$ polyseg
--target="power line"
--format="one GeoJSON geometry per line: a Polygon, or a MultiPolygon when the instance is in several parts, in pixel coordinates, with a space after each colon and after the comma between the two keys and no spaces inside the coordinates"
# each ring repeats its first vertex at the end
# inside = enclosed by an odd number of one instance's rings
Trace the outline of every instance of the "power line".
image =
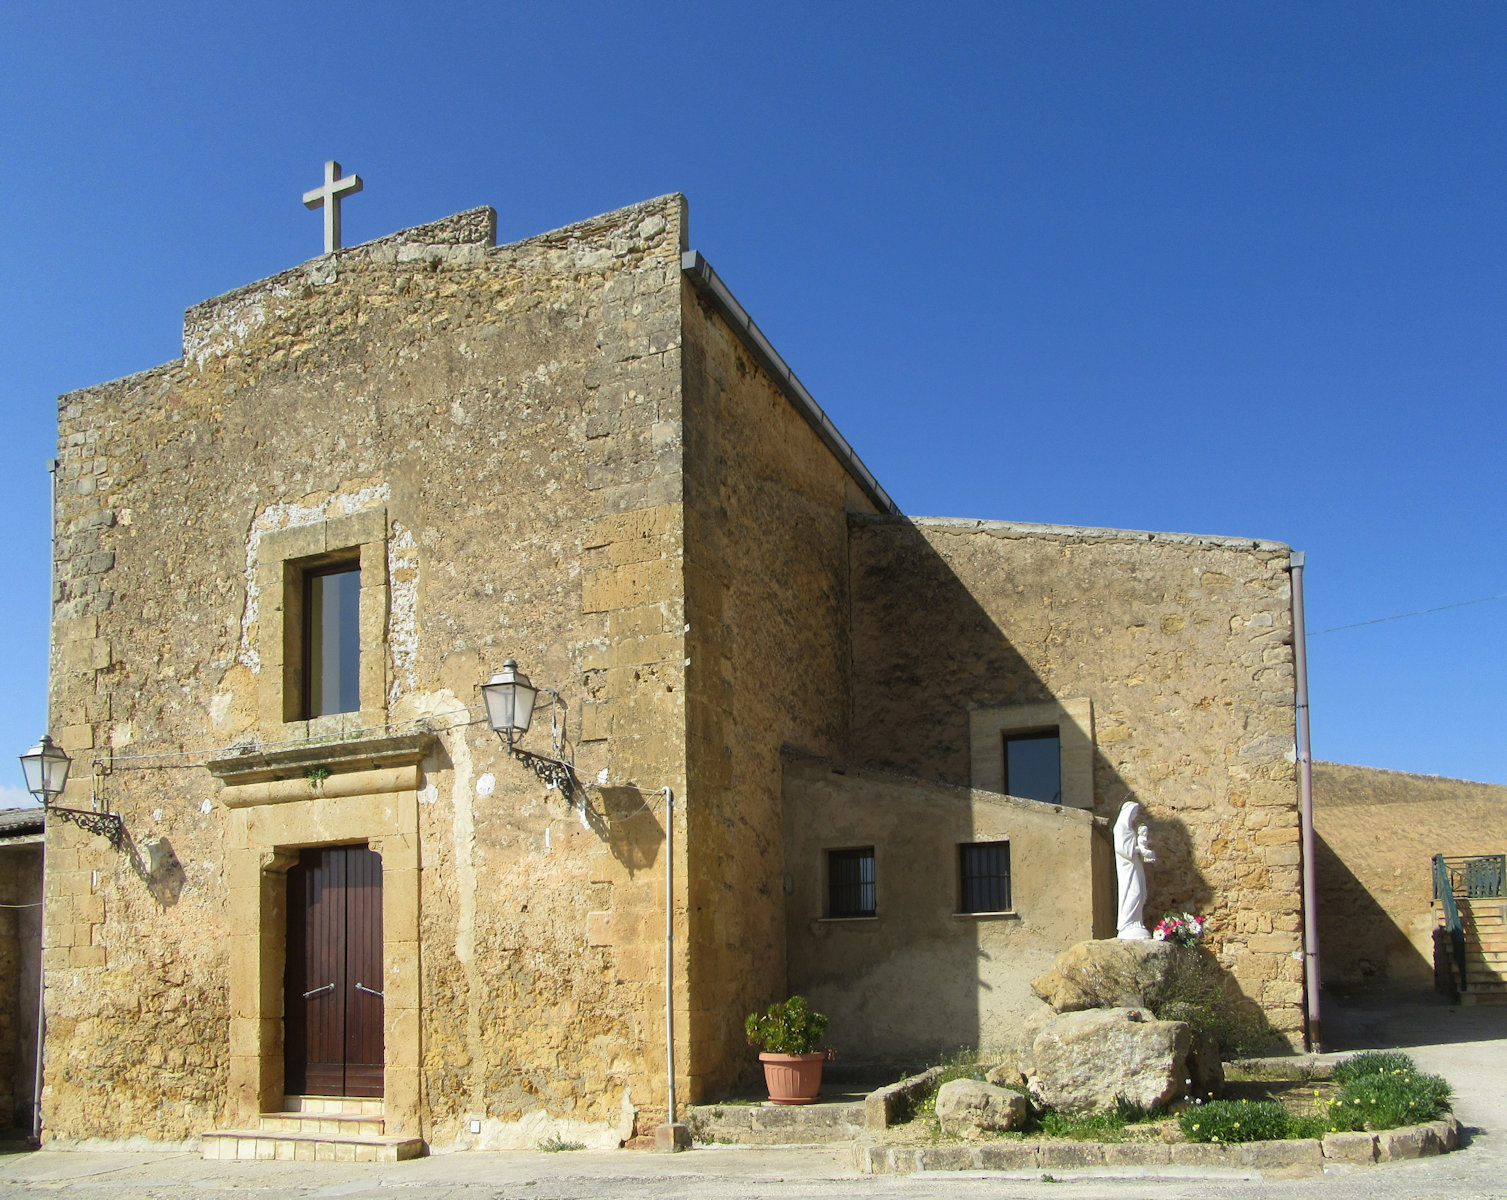
{"type": "Polygon", "coordinates": [[[1507,599],[1507,592],[1426,609],[1413,611],[1365,621],[1309,632],[1309,637],[1362,627],[1469,606],[1495,600],[1507,599]]]}

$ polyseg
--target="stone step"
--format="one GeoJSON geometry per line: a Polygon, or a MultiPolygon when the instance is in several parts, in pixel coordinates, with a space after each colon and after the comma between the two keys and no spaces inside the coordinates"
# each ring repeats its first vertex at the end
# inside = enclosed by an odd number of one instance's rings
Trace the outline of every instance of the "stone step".
{"type": "Polygon", "coordinates": [[[284,1095],[283,1100],[283,1110],[287,1112],[312,1113],[356,1114],[382,1116],[385,1110],[385,1101],[382,1097],[371,1098],[319,1095],[284,1095]]]}
{"type": "Polygon", "coordinates": [[[258,1118],[258,1129],[263,1132],[319,1133],[361,1137],[381,1137],[385,1135],[385,1117],[371,1114],[343,1112],[294,1111],[261,1114],[258,1118]]]}
{"type": "Polygon", "coordinates": [[[206,1132],[202,1139],[205,1160],[230,1161],[275,1160],[284,1161],[392,1162],[419,1157],[424,1153],[424,1143],[418,1138],[284,1131],[248,1130],[206,1132]]]}
{"type": "Polygon", "coordinates": [[[697,1141],[758,1145],[820,1144],[849,1141],[864,1134],[864,1105],[861,1100],[820,1101],[809,1105],[776,1105],[769,1103],[735,1103],[686,1106],[681,1116],[697,1141]]]}

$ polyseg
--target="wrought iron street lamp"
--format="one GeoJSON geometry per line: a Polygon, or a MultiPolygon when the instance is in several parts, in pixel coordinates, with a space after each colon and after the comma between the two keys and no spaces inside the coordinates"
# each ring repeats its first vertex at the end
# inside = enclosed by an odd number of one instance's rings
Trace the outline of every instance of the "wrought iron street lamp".
{"type": "Polygon", "coordinates": [[[20,757],[28,791],[46,808],[63,792],[71,762],[65,752],[54,743],[48,735],[44,734],[39,743],[20,757]]]}
{"type": "Polygon", "coordinates": [[[45,733],[38,744],[20,757],[28,791],[37,798],[45,810],[87,831],[106,837],[114,848],[120,849],[124,841],[123,825],[118,814],[61,807],[54,802],[63,793],[72,760],[45,733]]]}
{"type": "Polygon", "coordinates": [[[525,764],[547,785],[560,790],[569,804],[579,789],[571,765],[562,758],[564,739],[563,724],[556,719],[556,712],[564,709],[564,702],[553,688],[536,688],[510,657],[504,664],[481,688],[489,727],[505,739],[509,754],[525,764]],[[529,730],[537,696],[541,689],[551,696],[551,726],[555,756],[544,756],[518,748],[515,742],[529,730]]]}
{"type": "Polygon", "coordinates": [[[538,690],[531,683],[528,676],[519,671],[516,660],[509,658],[505,662],[502,669],[494,674],[481,689],[487,713],[488,723],[493,730],[505,736],[510,750],[514,747],[515,739],[528,731],[538,690]]]}

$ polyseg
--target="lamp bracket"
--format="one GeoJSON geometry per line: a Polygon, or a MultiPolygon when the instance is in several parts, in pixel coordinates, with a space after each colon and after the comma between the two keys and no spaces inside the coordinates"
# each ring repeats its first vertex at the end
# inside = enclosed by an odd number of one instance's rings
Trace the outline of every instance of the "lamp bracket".
{"type": "Polygon", "coordinates": [[[579,789],[571,766],[561,760],[537,754],[509,745],[509,753],[527,766],[548,786],[559,790],[565,797],[567,804],[571,804],[579,789]]]}
{"type": "Polygon", "coordinates": [[[46,812],[57,815],[66,822],[74,824],[84,831],[106,837],[114,850],[120,850],[124,842],[124,829],[120,816],[116,814],[51,806],[44,806],[46,812]]]}

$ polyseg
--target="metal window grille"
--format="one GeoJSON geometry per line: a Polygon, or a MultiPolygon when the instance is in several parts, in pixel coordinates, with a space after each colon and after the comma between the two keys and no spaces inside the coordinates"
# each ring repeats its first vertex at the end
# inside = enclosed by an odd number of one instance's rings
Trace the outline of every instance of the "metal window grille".
{"type": "Polygon", "coordinates": [[[828,851],[828,916],[833,917],[853,917],[874,916],[876,908],[875,861],[873,847],[828,851]]]}
{"type": "Polygon", "coordinates": [[[965,844],[960,846],[961,911],[972,913],[1009,911],[1011,907],[1009,842],[997,842],[965,844]]]}

